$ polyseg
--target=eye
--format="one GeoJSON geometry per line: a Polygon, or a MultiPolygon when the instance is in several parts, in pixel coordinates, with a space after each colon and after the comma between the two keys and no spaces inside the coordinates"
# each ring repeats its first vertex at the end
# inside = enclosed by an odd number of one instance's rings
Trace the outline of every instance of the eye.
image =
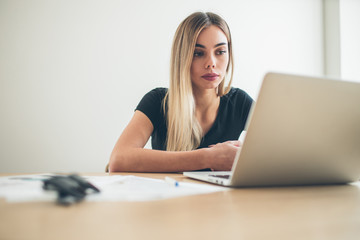
{"type": "Polygon", "coordinates": [[[225,50],[219,50],[215,53],[218,55],[223,55],[227,53],[227,51],[225,50]]]}
{"type": "Polygon", "coordinates": [[[204,55],[204,52],[200,51],[194,51],[194,57],[200,57],[204,55]]]}

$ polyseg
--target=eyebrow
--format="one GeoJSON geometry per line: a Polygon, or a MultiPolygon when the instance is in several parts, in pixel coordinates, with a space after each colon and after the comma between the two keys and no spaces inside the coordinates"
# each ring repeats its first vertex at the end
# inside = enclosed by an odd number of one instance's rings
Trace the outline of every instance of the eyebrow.
{"type": "MultiPolygon", "coordinates": [[[[220,43],[219,43],[214,46],[215,48],[223,45],[226,45],[228,43],[222,42],[220,43]]],[[[206,48],[204,45],[200,44],[197,43],[195,46],[196,47],[207,49],[206,48]]]]}

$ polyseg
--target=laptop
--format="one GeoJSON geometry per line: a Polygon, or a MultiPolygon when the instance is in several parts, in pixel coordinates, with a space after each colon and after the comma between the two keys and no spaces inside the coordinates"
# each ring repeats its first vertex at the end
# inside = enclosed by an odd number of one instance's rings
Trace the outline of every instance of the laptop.
{"type": "Polygon", "coordinates": [[[359,180],[360,176],[360,83],[350,82],[323,78],[275,73],[268,73],[264,77],[257,101],[253,105],[247,123],[247,131],[242,148],[238,150],[232,168],[231,172],[184,172],[184,176],[225,186],[236,187],[278,186],[297,185],[342,184],[359,180]]]}

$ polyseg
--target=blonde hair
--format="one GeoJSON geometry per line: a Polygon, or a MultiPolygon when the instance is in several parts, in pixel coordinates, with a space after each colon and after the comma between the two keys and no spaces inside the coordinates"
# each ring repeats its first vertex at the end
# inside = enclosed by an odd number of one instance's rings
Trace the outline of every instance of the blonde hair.
{"type": "Polygon", "coordinates": [[[218,96],[222,96],[229,92],[233,75],[233,61],[230,30],[226,22],[219,16],[213,13],[195,12],[186,18],[178,27],[175,34],[172,47],[170,67],[170,83],[169,88],[164,100],[164,112],[167,112],[167,142],[166,151],[186,151],[195,149],[200,145],[203,134],[202,129],[195,116],[195,101],[193,95],[190,71],[197,39],[201,31],[208,26],[214,25],[220,28],[225,34],[228,40],[229,62],[226,71],[226,75],[219,85],[217,92],[218,96]],[[229,84],[225,88],[225,80],[230,72],[229,84]]]}

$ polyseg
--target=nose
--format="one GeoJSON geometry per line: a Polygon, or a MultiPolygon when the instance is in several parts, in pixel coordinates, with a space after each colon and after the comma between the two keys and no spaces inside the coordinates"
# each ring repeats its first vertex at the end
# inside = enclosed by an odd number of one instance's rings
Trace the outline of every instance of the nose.
{"type": "Polygon", "coordinates": [[[212,56],[209,56],[205,63],[205,69],[207,69],[211,68],[211,69],[215,68],[216,64],[215,61],[215,57],[211,55],[212,56]]]}

